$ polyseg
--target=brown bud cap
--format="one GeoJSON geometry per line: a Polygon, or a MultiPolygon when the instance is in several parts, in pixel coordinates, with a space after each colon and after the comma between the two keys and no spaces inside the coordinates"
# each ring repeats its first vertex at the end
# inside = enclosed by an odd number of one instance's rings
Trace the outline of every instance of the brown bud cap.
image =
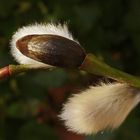
{"type": "Polygon", "coordinates": [[[55,35],[43,34],[45,35],[28,35],[20,39],[16,42],[16,46],[22,54],[37,61],[47,64],[60,67],[73,68],[77,67],[81,65],[86,55],[84,49],[76,42],[69,39],[65,38],[61,36],[55,35]]]}

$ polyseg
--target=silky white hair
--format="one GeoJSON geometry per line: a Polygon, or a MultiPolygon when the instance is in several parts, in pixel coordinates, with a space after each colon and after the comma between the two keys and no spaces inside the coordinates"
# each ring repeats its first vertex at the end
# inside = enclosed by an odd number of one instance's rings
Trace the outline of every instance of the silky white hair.
{"type": "Polygon", "coordinates": [[[105,129],[114,129],[121,125],[121,124],[125,119],[131,110],[139,103],[140,99],[140,94],[138,90],[129,86],[129,85],[121,83],[110,83],[106,84],[102,83],[100,85],[91,87],[88,89],[78,94],[76,94],[69,98],[67,102],[65,103],[63,107],[62,112],[59,116],[65,123],[66,127],[71,131],[81,134],[96,134],[96,133],[104,130],[105,129]]]}
{"type": "Polygon", "coordinates": [[[23,37],[29,35],[33,35],[38,34],[38,35],[42,34],[46,34],[57,35],[67,38],[74,41],[78,43],[77,41],[73,39],[72,34],[70,33],[66,24],[60,25],[62,24],[54,24],[50,23],[46,24],[39,24],[37,23],[32,25],[21,27],[23,28],[19,28],[14,34],[11,41],[10,45],[11,49],[11,53],[17,62],[21,64],[29,64],[33,66],[34,67],[48,67],[49,65],[37,61],[27,57],[20,52],[16,47],[16,44],[17,40],[18,40],[23,37]]]}

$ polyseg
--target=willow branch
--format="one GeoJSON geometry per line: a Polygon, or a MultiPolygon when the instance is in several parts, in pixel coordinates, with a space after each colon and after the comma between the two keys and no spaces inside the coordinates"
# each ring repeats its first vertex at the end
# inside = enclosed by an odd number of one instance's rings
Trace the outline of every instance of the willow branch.
{"type": "MultiPolygon", "coordinates": [[[[83,62],[79,68],[79,70],[83,70],[89,73],[96,75],[104,76],[110,78],[117,80],[119,82],[124,82],[130,84],[132,86],[140,88],[140,79],[134,76],[121,71],[112,67],[101,61],[95,56],[92,54],[87,54],[83,62]]],[[[10,65],[0,69],[0,79],[1,79],[12,76],[12,75],[16,75],[23,72],[27,72],[31,70],[39,69],[43,69],[45,68],[40,68],[32,67],[29,65],[10,65]]],[[[52,67],[51,65],[50,67],[52,67]]],[[[61,67],[60,65],[59,67],[61,67]]],[[[64,66],[63,68],[65,68],[64,66]]]]}
{"type": "Polygon", "coordinates": [[[38,68],[30,67],[30,65],[10,65],[5,67],[4,67],[0,69],[0,80],[11,76],[16,75],[23,72],[26,72],[37,69],[38,68]]]}
{"type": "Polygon", "coordinates": [[[86,58],[85,59],[80,67],[80,69],[92,74],[99,75],[111,78],[117,80],[119,82],[124,82],[130,84],[132,86],[140,88],[140,79],[134,76],[127,73],[121,71],[110,66],[98,59],[95,55],[91,54],[87,54],[86,58]]]}

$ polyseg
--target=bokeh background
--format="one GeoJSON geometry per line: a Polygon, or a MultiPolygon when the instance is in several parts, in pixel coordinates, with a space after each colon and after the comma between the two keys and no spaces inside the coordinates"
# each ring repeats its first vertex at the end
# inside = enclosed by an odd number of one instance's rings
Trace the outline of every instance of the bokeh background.
{"type": "MultiPolygon", "coordinates": [[[[106,62],[111,65],[126,72],[139,76],[140,76],[140,0],[0,0],[0,67],[3,67],[9,64],[17,64],[11,56],[9,44],[12,34],[20,27],[37,22],[48,22],[52,21],[56,23],[60,22],[68,24],[70,30],[74,36],[78,40],[88,53],[93,53],[106,62]]],[[[120,128],[114,131],[109,131],[100,133],[95,136],[79,136],[66,131],[62,124],[57,117],[66,98],[73,92],[95,82],[98,78],[84,73],[80,73],[76,71],[71,71],[57,68],[57,69],[45,71],[36,71],[22,74],[0,81],[0,140],[59,140],[57,139],[66,140],[124,140],[140,140],[140,111],[139,106],[133,110],[125,122],[122,124],[120,128]]]]}

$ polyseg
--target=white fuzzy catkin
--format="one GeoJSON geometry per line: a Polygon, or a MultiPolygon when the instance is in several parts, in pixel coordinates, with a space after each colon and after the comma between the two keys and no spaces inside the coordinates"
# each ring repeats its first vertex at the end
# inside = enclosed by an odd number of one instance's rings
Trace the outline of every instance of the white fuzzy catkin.
{"type": "Polygon", "coordinates": [[[23,37],[29,35],[33,35],[38,34],[38,35],[42,34],[46,34],[57,35],[67,38],[76,42],[78,42],[73,39],[73,38],[70,32],[69,32],[66,24],[63,25],[59,24],[55,25],[57,24],[37,24],[37,23],[32,25],[21,27],[23,28],[19,28],[14,34],[12,38],[10,48],[11,46],[11,53],[17,62],[21,64],[29,64],[33,67],[49,67],[49,65],[42,63],[27,57],[20,52],[16,47],[16,44],[17,40],[18,40],[23,37]]]}
{"type": "Polygon", "coordinates": [[[67,100],[69,101],[65,103],[61,113],[59,116],[65,123],[66,127],[71,131],[81,134],[95,134],[104,130],[105,129],[114,129],[121,125],[121,124],[125,119],[131,110],[139,103],[140,99],[140,95],[139,91],[134,88],[133,88],[126,84],[118,83],[110,83],[106,84],[102,83],[100,85],[93,87],[91,87],[85,91],[82,92],[78,94],[73,95],[72,97],[67,100]]]}

